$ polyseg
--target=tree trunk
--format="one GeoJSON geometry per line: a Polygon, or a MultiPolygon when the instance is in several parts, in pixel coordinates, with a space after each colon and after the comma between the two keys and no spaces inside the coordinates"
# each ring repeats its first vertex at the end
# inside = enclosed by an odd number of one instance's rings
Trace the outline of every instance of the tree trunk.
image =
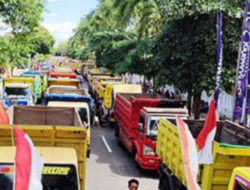
{"type": "Polygon", "coordinates": [[[188,92],[187,103],[187,107],[189,116],[191,117],[192,115],[192,93],[190,92],[188,92]]]}
{"type": "Polygon", "coordinates": [[[199,119],[200,117],[200,111],[201,97],[201,92],[199,92],[195,91],[194,94],[194,117],[195,119],[199,119]]]}

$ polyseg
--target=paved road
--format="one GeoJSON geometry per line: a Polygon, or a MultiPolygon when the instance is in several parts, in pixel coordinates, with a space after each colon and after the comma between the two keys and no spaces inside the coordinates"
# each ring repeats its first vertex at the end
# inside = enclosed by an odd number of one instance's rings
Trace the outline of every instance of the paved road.
{"type": "Polygon", "coordinates": [[[114,136],[114,130],[110,127],[104,127],[106,128],[99,127],[95,127],[92,131],[91,147],[92,151],[91,156],[87,162],[87,168],[86,189],[89,190],[127,190],[127,181],[132,178],[138,179],[140,183],[140,190],[157,190],[158,185],[157,172],[140,172],[137,168],[131,156],[127,152],[125,148],[122,148],[117,145],[116,140],[114,136]],[[110,149],[109,151],[107,147],[104,142],[104,137],[110,149]]]}
{"type": "MultiPolygon", "coordinates": [[[[158,184],[158,177],[157,172],[142,172],[137,168],[133,159],[125,149],[118,146],[116,140],[114,136],[114,129],[108,126],[104,127],[93,127],[91,133],[91,153],[90,157],[87,161],[86,186],[86,190],[127,190],[127,183],[129,179],[134,178],[138,179],[140,183],[139,190],[157,190],[158,184]]],[[[86,81],[83,81],[82,85],[84,89],[88,89],[88,85],[86,81]]]]}

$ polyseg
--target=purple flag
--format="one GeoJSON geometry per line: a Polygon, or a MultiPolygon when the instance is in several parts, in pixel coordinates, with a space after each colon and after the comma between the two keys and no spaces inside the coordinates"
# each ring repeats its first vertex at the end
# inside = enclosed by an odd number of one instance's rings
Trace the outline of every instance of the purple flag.
{"type": "Polygon", "coordinates": [[[245,126],[248,128],[250,128],[250,66],[249,64],[248,74],[248,78],[247,91],[246,101],[245,116],[245,126]]]}
{"type": "MultiPolygon", "coordinates": [[[[220,92],[220,83],[221,79],[222,65],[222,54],[223,50],[222,35],[222,15],[221,11],[218,11],[217,18],[217,66],[216,81],[215,98],[215,107],[217,110],[219,96],[220,92]]],[[[218,0],[218,3],[221,4],[221,0],[218,0]]]]}
{"type": "Polygon", "coordinates": [[[247,3],[246,7],[244,20],[243,25],[243,31],[241,43],[240,48],[240,53],[238,71],[238,78],[236,84],[236,92],[235,107],[233,117],[233,121],[239,123],[242,116],[243,106],[245,94],[246,93],[247,81],[249,62],[250,40],[250,0],[247,0],[247,3]]]}

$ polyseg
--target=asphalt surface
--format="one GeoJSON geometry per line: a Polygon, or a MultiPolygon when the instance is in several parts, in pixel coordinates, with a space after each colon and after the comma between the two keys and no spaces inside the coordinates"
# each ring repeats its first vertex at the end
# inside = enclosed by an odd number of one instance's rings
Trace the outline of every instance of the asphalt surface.
{"type": "Polygon", "coordinates": [[[140,183],[139,190],[157,190],[158,184],[158,177],[157,172],[152,172],[140,171],[136,166],[134,161],[132,157],[125,148],[118,146],[116,141],[116,137],[114,137],[114,129],[108,126],[106,127],[96,127],[92,128],[91,145],[91,153],[90,157],[87,161],[86,187],[86,190],[127,190],[127,183],[129,179],[134,178],[138,179],[140,183]]]}
{"type": "MultiPolygon", "coordinates": [[[[116,138],[114,135],[114,128],[107,126],[101,127],[92,127],[91,136],[91,153],[90,157],[87,161],[86,184],[86,190],[128,190],[128,181],[132,178],[138,179],[140,184],[138,190],[158,190],[158,177],[157,172],[147,171],[142,171],[136,167],[136,165],[132,157],[124,147],[120,147],[117,143],[116,138]]],[[[82,85],[84,89],[88,88],[87,82],[83,81],[82,85]]]]}

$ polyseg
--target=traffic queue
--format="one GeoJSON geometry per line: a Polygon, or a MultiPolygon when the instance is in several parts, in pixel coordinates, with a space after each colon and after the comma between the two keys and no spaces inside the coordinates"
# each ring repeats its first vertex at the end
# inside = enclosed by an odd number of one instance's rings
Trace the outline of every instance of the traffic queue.
{"type": "MultiPolygon", "coordinates": [[[[206,121],[190,119],[185,100],[168,99],[155,93],[143,93],[142,85],[126,83],[122,76],[114,76],[105,68],[97,68],[96,64],[84,63],[68,63],[59,64],[45,63],[38,64],[17,76],[13,76],[3,79],[3,106],[7,111],[9,122],[0,124],[0,168],[5,168],[7,172],[0,172],[2,176],[6,178],[6,183],[13,183],[14,154],[12,129],[14,125],[25,131],[31,138],[40,154],[45,161],[43,172],[43,182],[44,189],[72,189],[85,190],[86,160],[91,154],[91,129],[93,125],[99,123],[100,127],[108,126],[113,128],[119,146],[124,146],[133,157],[138,169],[151,171],[158,170],[160,175],[159,184],[159,190],[176,190],[187,189],[190,182],[187,177],[185,167],[186,163],[176,117],[180,118],[187,123],[193,138],[197,138],[206,121]],[[88,84],[88,88],[82,87],[85,80],[88,84]],[[12,178],[12,182],[7,180],[12,178]]],[[[212,153],[213,164],[199,164],[198,184],[202,190],[232,190],[249,189],[250,183],[250,168],[248,168],[250,161],[250,155],[249,132],[240,126],[228,121],[218,121],[212,153]]]]}

